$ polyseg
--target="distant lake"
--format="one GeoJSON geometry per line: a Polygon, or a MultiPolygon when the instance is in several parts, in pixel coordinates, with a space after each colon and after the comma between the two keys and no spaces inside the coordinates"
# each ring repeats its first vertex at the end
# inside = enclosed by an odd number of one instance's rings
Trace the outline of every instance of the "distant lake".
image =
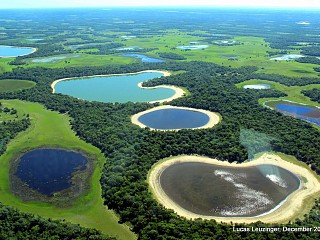
{"type": "Polygon", "coordinates": [[[73,173],[78,170],[85,170],[88,159],[79,153],[58,149],[36,149],[24,154],[20,159],[15,175],[31,188],[50,197],[54,193],[68,188],[72,185],[71,180],[73,173]]]}
{"type": "Polygon", "coordinates": [[[227,167],[204,163],[194,162],[181,162],[169,166],[163,170],[159,178],[161,187],[171,200],[183,208],[189,211],[200,215],[226,217],[237,217],[241,216],[246,217],[255,216],[266,213],[279,205],[290,194],[299,188],[300,184],[298,177],[285,169],[272,165],[267,164],[244,168],[227,167]]]}
{"type": "Polygon", "coordinates": [[[179,46],[175,47],[178,49],[187,50],[199,50],[203,49],[208,48],[208,45],[191,45],[189,46],[179,46]]]}
{"type": "Polygon", "coordinates": [[[209,116],[206,114],[201,112],[183,109],[171,108],[163,109],[153,111],[145,114],[139,117],[138,120],[143,124],[151,128],[162,130],[184,129],[189,128],[196,128],[201,127],[207,124],[209,120],[209,116]]]}
{"type": "Polygon", "coordinates": [[[16,57],[24,55],[27,55],[32,53],[34,49],[29,47],[23,47],[5,46],[0,46],[0,57],[16,57]]]}
{"type": "MultiPolygon", "coordinates": [[[[151,63],[165,62],[165,60],[154,58],[149,57],[145,55],[139,54],[122,54],[122,56],[128,57],[132,57],[136,58],[141,59],[142,62],[151,63]]],[[[126,50],[128,50],[127,48],[126,50]]]]}
{"type": "Polygon", "coordinates": [[[58,82],[55,86],[55,93],[60,93],[72,96],[78,98],[91,101],[110,102],[117,102],[122,103],[131,101],[132,102],[145,102],[161,100],[172,97],[175,93],[175,91],[167,88],[147,89],[143,89],[137,86],[138,83],[163,76],[163,74],[156,72],[143,72],[145,73],[110,76],[102,76],[78,78],[75,78],[68,80],[58,82]]]}
{"type": "Polygon", "coordinates": [[[270,60],[284,61],[289,60],[294,60],[305,56],[297,54],[287,54],[289,55],[285,55],[280,57],[271,58],[270,60]]]}
{"type": "Polygon", "coordinates": [[[316,107],[307,105],[304,105],[297,103],[285,101],[269,101],[265,102],[266,105],[274,108],[278,111],[286,115],[290,116],[309,122],[318,126],[320,126],[320,109],[316,107]]]}
{"type": "Polygon", "coordinates": [[[271,87],[271,85],[269,84],[247,84],[249,85],[244,85],[243,88],[248,89],[258,89],[256,90],[263,89],[270,89],[271,87]]]}

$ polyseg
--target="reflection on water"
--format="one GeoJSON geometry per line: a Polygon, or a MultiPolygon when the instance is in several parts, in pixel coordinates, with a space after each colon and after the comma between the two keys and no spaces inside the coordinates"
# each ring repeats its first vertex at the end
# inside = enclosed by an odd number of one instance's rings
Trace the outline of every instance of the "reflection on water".
{"type": "Polygon", "coordinates": [[[194,162],[187,162],[183,163],[177,163],[166,168],[162,173],[160,177],[160,183],[163,190],[172,200],[183,208],[194,213],[209,216],[255,216],[266,213],[276,207],[291,193],[299,188],[300,182],[298,178],[290,172],[282,168],[271,165],[260,165],[256,167],[240,168],[236,168],[226,167],[210,164],[194,162]]]}

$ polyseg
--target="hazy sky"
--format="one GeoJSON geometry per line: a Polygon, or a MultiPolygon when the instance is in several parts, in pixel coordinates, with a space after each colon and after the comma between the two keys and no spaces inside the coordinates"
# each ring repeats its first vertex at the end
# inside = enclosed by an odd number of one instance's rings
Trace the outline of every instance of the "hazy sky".
{"type": "Polygon", "coordinates": [[[65,7],[88,7],[111,6],[237,6],[247,6],[254,7],[258,6],[269,7],[275,7],[298,8],[302,7],[309,8],[320,8],[320,0],[197,0],[129,0],[1,0],[0,4],[0,8],[26,8],[65,7]]]}

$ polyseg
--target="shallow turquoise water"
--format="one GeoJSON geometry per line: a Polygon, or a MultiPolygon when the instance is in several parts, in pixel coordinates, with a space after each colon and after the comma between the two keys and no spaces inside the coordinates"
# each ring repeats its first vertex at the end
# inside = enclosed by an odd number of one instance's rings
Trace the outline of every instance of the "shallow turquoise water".
{"type": "Polygon", "coordinates": [[[0,57],[15,57],[32,53],[33,49],[31,48],[11,47],[13,46],[0,46],[0,57]]]}
{"type": "Polygon", "coordinates": [[[142,89],[137,86],[138,83],[163,76],[163,74],[154,72],[142,73],[131,75],[110,76],[96,77],[76,78],[71,80],[58,82],[55,86],[55,92],[72,96],[78,98],[91,101],[108,102],[117,102],[121,103],[126,102],[146,102],[160,100],[172,97],[175,93],[174,90],[165,88],[153,89],[142,89]]]}

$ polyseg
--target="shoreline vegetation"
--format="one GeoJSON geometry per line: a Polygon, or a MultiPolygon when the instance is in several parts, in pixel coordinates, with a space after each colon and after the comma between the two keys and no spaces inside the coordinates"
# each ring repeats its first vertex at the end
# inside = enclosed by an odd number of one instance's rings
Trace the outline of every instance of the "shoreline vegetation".
{"type": "MultiPolygon", "coordinates": [[[[175,93],[172,97],[164,99],[147,102],[150,103],[159,103],[168,102],[181,97],[185,95],[186,93],[184,90],[178,87],[170,85],[161,85],[153,87],[144,87],[142,86],[143,82],[141,82],[137,84],[138,87],[149,90],[150,89],[162,88],[166,88],[171,89],[175,91],[175,93]]],[[[161,70],[145,70],[143,71],[136,72],[130,73],[112,74],[100,75],[84,76],[80,78],[102,77],[115,76],[130,75],[134,75],[142,73],[154,72],[163,74],[164,77],[170,76],[171,74],[170,72],[161,70]]],[[[60,79],[53,81],[51,85],[52,91],[52,93],[55,93],[55,85],[60,82],[62,81],[66,81],[70,80],[79,79],[79,77],[72,77],[70,78],[66,78],[60,79]]]]}
{"type": "MultiPolygon", "coordinates": [[[[222,119],[220,115],[216,113],[201,109],[190,108],[186,107],[180,107],[168,105],[163,105],[161,106],[155,107],[139,113],[135,114],[136,115],[131,116],[131,122],[136,125],[137,125],[142,128],[144,128],[148,127],[139,121],[139,117],[140,117],[145,114],[155,111],[163,109],[180,109],[193,111],[200,112],[206,114],[209,118],[209,119],[208,123],[200,127],[194,128],[189,128],[192,129],[202,129],[211,128],[218,124],[221,120],[222,119]]],[[[150,128],[151,130],[168,131],[173,131],[182,130],[180,129],[170,129],[166,130],[150,128]]]]}
{"type": "Polygon", "coordinates": [[[185,155],[164,159],[155,164],[149,172],[147,181],[152,192],[157,201],[167,208],[172,209],[179,215],[191,219],[201,218],[204,219],[214,219],[219,222],[234,223],[250,223],[260,221],[267,223],[284,223],[293,220],[301,214],[306,207],[304,204],[305,200],[313,196],[318,196],[320,192],[320,181],[309,169],[284,160],[278,155],[271,153],[264,153],[264,154],[252,161],[241,163],[242,164],[228,162],[201,156],[195,156],[185,155]],[[162,172],[168,167],[174,164],[182,162],[198,162],[230,167],[247,167],[265,164],[271,164],[288,170],[298,176],[300,180],[300,188],[291,194],[281,203],[270,211],[269,212],[252,217],[224,217],[206,216],[193,213],[181,207],[169,198],[163,190],[160,184],[160,177],[162,172]]]}

